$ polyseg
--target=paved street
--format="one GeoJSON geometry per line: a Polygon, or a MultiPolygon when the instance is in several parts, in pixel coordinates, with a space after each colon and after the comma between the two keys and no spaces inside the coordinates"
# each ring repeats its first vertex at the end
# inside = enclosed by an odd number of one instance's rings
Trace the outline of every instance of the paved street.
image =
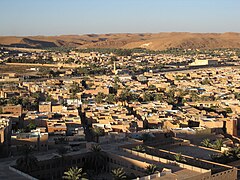
{"type": "Polygon", "coordinates": [[[28,179],[16,173],[9,169],[9,166],[14,164],[15,163],[15,159],[18,159],[16,158],[9,158],[5,159],[1,159],[0,162],[0,180],[24,180],[28,179]]]}

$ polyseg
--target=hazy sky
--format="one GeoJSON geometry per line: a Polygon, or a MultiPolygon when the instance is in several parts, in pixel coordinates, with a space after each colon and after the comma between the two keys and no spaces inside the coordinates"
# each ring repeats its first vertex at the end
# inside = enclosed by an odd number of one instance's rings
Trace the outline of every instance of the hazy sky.
{"type": "Polygon", "coordinates": [[[144,33],[145,32],[177,32],[181,31],[186,32],[240,32],[240,0],[0,0],[0,35],[50,35],[73,34],[104,33],[122,33],[127,32],[131,33],[138,32],[144,33]]]}

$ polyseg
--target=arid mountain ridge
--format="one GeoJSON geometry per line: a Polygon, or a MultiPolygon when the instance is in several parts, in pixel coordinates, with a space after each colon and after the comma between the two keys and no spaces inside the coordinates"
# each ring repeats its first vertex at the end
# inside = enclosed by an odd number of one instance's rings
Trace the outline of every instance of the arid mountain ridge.
{"type": "Polygon", "coordinates": [[[0,36],[0,46],[15,47],[39,48],[54,47],[58,47],[62,46],[66,47],[87,48],[144,48],[154,50],[162,50],[170,48],[198,49],[205,49],[228,48],[240,48],[240,33],[196,33],[175,32],[171,33],[159,33],[153,34],[149,33],[121,34],[98,34],[76,35],[47,36],[28,36],[24,37],[8,36],[0,36]]]}

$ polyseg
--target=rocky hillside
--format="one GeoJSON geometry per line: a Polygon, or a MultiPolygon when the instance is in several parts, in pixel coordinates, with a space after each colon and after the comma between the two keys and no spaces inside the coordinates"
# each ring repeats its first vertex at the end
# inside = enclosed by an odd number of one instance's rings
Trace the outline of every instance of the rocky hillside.
{"type": "Polygon", "coordinates": [[[0,46],[21,47],[33,47],[37,48],[65,46],[66,47],[89,48],[145,48],[153,50],[161,50],[169,48],[187,48],[185,49],[194,48],[204,49],[225,48],[240,48],[240,33],[175,33],[163,33],[151,34],[147,33],[145,34],[101,34],[73,35],[51,36],[34,36],[22,37],[4,36],[0,36],[0,46]]]}

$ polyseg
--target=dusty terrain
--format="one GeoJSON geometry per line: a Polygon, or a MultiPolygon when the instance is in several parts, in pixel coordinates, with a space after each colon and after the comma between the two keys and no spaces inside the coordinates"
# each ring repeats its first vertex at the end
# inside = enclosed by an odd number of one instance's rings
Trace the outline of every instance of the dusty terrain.
{"type": "Polygon", "coordinates": [[[55,47],[62,46],[66,47],[89,48],[136,48],[140,47],[155,50],[161,50],[169,48],[197,48],[201,49],[228,48],[240,48],[240,33],[186,33],[160,33],[152,34],[148,33],[144,34],[98,34],[76,35],[47,36],[32,36],[24,37],[4,36],[0,36],[0,46],[2,45],[14,47],[33,47],[37,48],[48,47],[55,47]]]}

